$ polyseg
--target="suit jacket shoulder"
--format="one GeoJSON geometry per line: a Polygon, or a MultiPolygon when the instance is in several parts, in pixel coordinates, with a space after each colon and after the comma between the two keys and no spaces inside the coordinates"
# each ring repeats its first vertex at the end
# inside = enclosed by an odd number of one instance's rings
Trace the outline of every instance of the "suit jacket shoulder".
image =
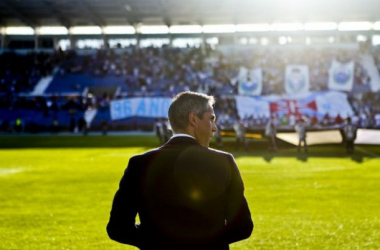
{"type": "Polygon", "coordinates": [[[211,148],[208,148],[208,150],[214,153],[222,155],[227,157],[231,157],[233,158],[232,154],[227,152],[211,148]]]}

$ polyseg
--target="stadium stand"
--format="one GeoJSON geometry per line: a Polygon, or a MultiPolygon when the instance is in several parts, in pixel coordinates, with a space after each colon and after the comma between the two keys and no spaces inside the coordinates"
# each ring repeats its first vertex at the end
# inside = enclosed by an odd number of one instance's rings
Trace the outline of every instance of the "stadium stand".
{"type": "MultiPolygon", "coordinates": [[[[152,130],[155,117],[131,117],[119,120],[111,120],[110,105],[112,100],[135,97],[170,97],[181,91],[188,90],[204,92],[214,95],[219,99],[216,108],[219,126],[225,130],[232,130],[234,122],[240,117],[234,96],[239,95],[239,68],[261,68],[263,73],[261,96],[282,95],[286,93],[284,85],[286,65],[307,65],[309,69],[310,92],[328,91],[329,72],[333,59],[343,63],[354,62],[354,76],[352,90],[346,91],[350,105],[354,112],[354,122],[359,126],[365,128],[380,128],[379,116],[380,108],[376,103],[380,93],[371,91],[368,64],[363,63],[361,51],[331,49],[246,51],[241,51],[233,56],[226,55],[221,51],[208,48],[204,51],[199,48],[190,48],[182,49],[165,46],[161,48],[137,48],[132,46],[124,50],[112,49],[103,49],[84,55],[79,55],[74,51],[59,51],[52,53],[32,53],[25,55],[6,53],[0,55],[0,60],[7,63],[1,65],[0,106],[1,127],[3,131],[10,131],[18,117],[24,121],[24,132],[50,131],[53,120],[57,120],[61,130],[72,130],[73,122],[77,127],[80,119],[86,119],[86,111],[95,110],[87,123],[94,130],[99,130],[106,121],[109,130],[152,130]],[[42,95],[34,96],[33,91],[39,81],[48,75],[52,76],[42,95]]],[[[340,126],[343,121],[341,117],[309,117],[310,126],[316,129],[340,126]]],[[[270,117],[263,114],[259,115],[242,117],[248,130],[262,130],[270,117]]],[[[287,114],[278,114],[279,127],[291,129],[297,117],[291,117],[287,114]]],[[[379,50],[375,48],[369,57],[374,59],[372,65],[379,71],[379,50]]]]}

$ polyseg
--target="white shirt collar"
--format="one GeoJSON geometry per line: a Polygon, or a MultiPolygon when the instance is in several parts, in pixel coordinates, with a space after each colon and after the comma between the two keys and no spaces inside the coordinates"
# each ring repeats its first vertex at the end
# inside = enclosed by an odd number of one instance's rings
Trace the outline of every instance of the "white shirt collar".
{"type": "Polygon", "coordinates": [[[179,134],[175,134],[170,138],[181,137],[189,137],[194,139],[194,140],[196,139],[192,136],[188,134],[182,133],[177,133],[179,134]]]}

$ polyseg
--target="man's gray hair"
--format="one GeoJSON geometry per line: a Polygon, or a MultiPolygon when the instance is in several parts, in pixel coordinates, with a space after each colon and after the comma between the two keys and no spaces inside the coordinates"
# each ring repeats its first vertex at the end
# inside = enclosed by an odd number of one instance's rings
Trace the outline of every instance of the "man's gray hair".
{"type": "Polygon", "coordinates": [[[173,131],[175,132],[181,129],[184,130],[188,126],[189,120],[189,113],[193,112],[200,118],[202,118],[203,114],[211,108],[214,104],[215,100],[213,96],[209,96],[205,94],[195,92],[188,91],[182,92],[176,95],[173,99],[168,112],[169,121],[173,131]]]}

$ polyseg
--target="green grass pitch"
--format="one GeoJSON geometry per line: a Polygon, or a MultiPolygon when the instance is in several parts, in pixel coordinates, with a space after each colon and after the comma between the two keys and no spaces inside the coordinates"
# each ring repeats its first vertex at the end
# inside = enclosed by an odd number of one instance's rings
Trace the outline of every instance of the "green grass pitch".
{"type": "MultiPolygon", "coordinates": [[[[130,157],[153,147],[157,146],[156,138],[144,136],[138,137],[92,137],[48,136],[44,137],[22,136],[18,137],[2,136],[0,142],[0,250],[62,250],[66,249],[87,250],[101,250],[106,249],[121,250],[136,249],[110,241],[105,230],[113,197],[121,177],[130,157]]],[[[333,250],[368,249],[380,249],[380,146],[359,146],[353,156],[346,156],[342,145],[312,146],[308,155],[294,153],[295,149],[289,146],[285,147],[275,154],[267,153],[264,146],[260,142],[247,153],[234,151],[232,142],[224,148],[233,153],[235,157],[245,183],[245,193],[251,210],[255,228],[251,237],[247,240],[231,245],[231,250],[272,249],[329,249],[333,250]]]]}

